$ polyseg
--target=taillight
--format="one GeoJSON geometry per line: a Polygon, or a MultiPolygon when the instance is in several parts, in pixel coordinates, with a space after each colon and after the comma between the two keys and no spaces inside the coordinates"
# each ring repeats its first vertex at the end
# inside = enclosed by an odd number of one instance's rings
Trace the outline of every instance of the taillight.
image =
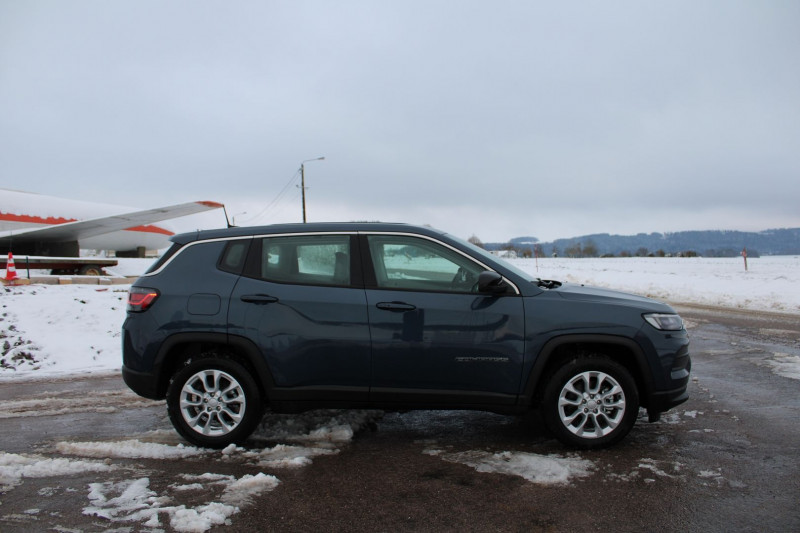
{"type": "Polygon", "coordinates": [[[141,312],[147,310],[155,301],[159,297],[159,292],[155,289],[140,287],[132,287],[129,292],[127,311],[134,312],[141,312]]]}

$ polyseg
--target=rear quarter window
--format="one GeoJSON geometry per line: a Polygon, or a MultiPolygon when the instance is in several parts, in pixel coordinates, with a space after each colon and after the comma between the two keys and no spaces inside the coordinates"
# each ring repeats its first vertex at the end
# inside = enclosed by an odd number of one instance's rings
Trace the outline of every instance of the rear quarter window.
{"type": "Polygon", "coordinates": [[[223,271],[237,274],[241,274],[244,268],[247,255],[250,245],[252,239],[243,239],[228,242],[220,257],[218,264],[218,268],[223,271]]]}

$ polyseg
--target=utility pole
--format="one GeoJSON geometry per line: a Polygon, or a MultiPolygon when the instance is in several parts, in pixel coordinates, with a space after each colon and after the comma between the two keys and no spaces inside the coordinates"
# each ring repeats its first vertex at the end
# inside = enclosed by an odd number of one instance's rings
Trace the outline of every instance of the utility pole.
{"type": "Polygon", "coordinates": [[[305,191],[304,168],[304,163],[301,163],[301,185],[302,207],[302,219],[303,223],[307,223],[306,210],[305,191]]]}
{"type": "Polygon", "coordinates": [[[304,163],[307,162],[321,160],[325,160],[324,155],[323,157],[313,158],[315,159],[304,160],[301,164],[300,173],[301,171],[301,186],[302,208],[302,217],[303,223],[307,223],[306,208],[305,192],[306,188],[305,186],[304,171],[304,163]]]}

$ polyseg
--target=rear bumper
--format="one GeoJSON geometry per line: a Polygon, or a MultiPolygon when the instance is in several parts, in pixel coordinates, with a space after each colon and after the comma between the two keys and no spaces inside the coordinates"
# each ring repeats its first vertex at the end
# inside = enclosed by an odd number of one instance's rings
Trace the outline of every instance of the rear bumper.
{"type": "Polygon", "coordinates": [[[150,399],[159,400],[165,398],[158,393],[158,382],[155,375],[151,373],[140,372],[132,370],[123,365],[122,370],[122,376],[125,383],[132,391],[141,396],[150,399]]]}

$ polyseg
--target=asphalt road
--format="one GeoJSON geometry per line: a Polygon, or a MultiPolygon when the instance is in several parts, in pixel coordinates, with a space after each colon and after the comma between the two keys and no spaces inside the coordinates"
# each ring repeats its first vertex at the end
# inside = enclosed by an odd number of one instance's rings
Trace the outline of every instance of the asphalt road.
{"type": "MultiPolygon", "coordinates": [[[[335,454],[314,457],[312,464],[299,468],[264,468],[241,456],[225,459],[220,455],[176,459],[108,458],[104,463],[119,468],[108,472],[32,473],[11,482],[1,474],[11,455],[57,461],[71,458],[55,449],[58,442],[102,442],[134,439],[178,445],[161,403],[143,400],[127,392],[118,377],[0,384],[0,485],[0,531],[174,531],[163,522],[156,529],[129,517],[121,522],[86,513],[90,484],[146,476],[154,493],[171,495],[173,505],[195,506],[196,493],[178,494],[174,489],[181,476],[210,472],[238,477],[264,472],[280,478],[280,485],[247,503],[223,525],[209,531],[692,531],[713,532],[746,531],[800,532],[800,379],[783,376],[792,357],[800,357],[800,316],[676,306],[689,325],[694,366],[690,400],[653,425],[641,418],[628,438],[613,449],[575,453],[565,449],[549,436],[533,416],[523,419],[476,412],[420,412],[384,415],[373,429],[361,432],[335,454]],[[474,451],[498,453],[507,451],[545,457],[584,459],[593,465],[589,474],[561,485],[535,483],[514,475],[479,472],[469,465],[445,459],[474,451]]],[[[276,443],[252,443],[253,450],[276,443]]]]}

